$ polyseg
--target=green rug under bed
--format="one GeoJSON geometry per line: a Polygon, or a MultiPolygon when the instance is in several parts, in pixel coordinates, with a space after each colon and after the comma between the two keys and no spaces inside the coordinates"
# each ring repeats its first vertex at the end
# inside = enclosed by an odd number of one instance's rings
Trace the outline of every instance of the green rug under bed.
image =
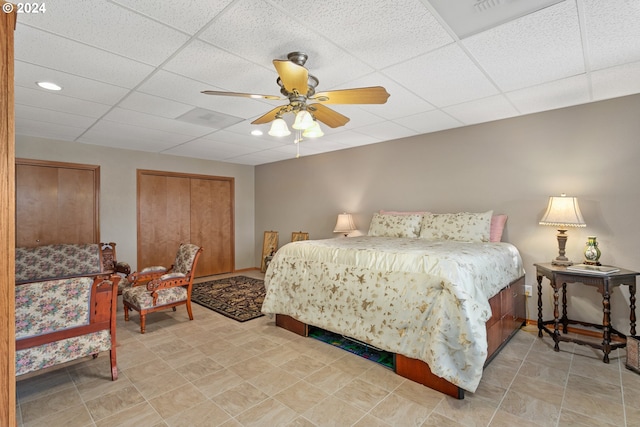
{"type": "Polygon", "coordinates": [[[309,327],[309,337],[313,338],[332,345],[377,363],[385,367],[394,370],[394,354],[356,341],[342,336],[342,335],[323,330],[315,327],[309,327]]]}

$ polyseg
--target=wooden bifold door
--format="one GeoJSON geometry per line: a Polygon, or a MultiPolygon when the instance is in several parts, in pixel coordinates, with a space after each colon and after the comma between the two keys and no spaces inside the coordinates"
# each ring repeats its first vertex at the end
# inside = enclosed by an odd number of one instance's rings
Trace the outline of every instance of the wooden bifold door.
{"type": "Polygon", "coordinates": [[[196,270],[196,277],[233,272],[234,265],[234,178],[226,177],[186,174],[147,170],[138,170],[137,180],[138,188],[138,248],[137,263],[138,269],[155,265],[167,266],[172,265],[179,243],[192,243],[204,248],[196,270]]]}
{"type": "Polygon", "coordinates": [[[25,159],[16,159],[16,247],[32,247],[50,244],[98,243],[100,239],[99,212],[100,166],[92,165],[25,159]]]}

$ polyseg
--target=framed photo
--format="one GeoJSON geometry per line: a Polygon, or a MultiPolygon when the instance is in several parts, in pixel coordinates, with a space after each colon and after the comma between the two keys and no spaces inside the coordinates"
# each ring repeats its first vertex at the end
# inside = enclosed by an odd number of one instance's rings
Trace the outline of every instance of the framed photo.
{"type": "Polygon", "coordinates": [[[262,254],[261,261],[261,272],[266,272],[268,264],[278,248],[278,231],[265,231],[264,234],[262,254]]]}
{"type": "Polygon", "coordinates": [[[301,232],[292,232],[291,238],[291,242],[293,242],[307,240],[309,239],[309,233],[307,232],[303,232],[299,231],[301,232]]]}

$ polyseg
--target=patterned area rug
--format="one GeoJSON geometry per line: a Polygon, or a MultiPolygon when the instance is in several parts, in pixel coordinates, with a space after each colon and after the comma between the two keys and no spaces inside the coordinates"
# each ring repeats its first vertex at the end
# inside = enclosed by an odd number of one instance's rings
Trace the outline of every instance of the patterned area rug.
{"type": "Polygon", "coordinates": [[[247,321],[264,315],[260,312],[265,295],[265,289],[263,280],[251,278],[244,276],[236,276],[227,278],[199,283],[193,285],[191,300],[196,303],[226,316],[240,322],[247,321]]]}

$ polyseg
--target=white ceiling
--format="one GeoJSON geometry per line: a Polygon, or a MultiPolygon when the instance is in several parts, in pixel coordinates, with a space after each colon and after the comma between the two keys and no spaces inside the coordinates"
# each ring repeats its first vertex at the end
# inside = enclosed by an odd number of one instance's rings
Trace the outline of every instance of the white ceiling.
{"type": "Polygon", "coordinates": [[[320,80],[317,91],[383,85],[391,95],[385,105],[338,105],[330,107],[351,118],[345,127],[331,129],[323,125],[324,137],[300,143],[300,155],[309,155],[622,96],[640,92],[640,0],[564,0],[543,8],[543,0],[461,0],[460,8],[474,23],[485,22],[514,3],[533,4],[542,9],[461,39],[452,29],[458,26],[437,13],[434,0],[336,0],[314,1],[286,0],[196,0],[174,1],[140,0],[59,0],[47,2],[44,14],[19,14],[15,37],[16,133],[89,144],[254,165],[296,157],[294,135],[278,139],[267,135],[269,125],[250,125],[254,119],[285,102],[203,95],[202,89],[280,95],[272,59],[286,59],[287,52],[302,51],[310,55],[305,67],[320,80]],[[196,108],[222,113],[235,124],[218,129],[177,119],[196,108]],[[51,93],[36,86],[35,81],[56,81],[64,90],[51,93]],[[262,129],[265,136],[251,136],[250,130],[262,129]]]}

